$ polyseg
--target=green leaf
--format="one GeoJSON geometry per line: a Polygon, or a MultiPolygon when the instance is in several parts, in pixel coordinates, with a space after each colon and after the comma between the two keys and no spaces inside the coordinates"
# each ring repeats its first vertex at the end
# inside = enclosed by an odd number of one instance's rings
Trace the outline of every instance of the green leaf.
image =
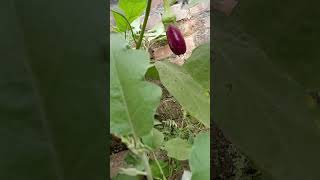
{"type": "MultiPolygon", "coordinates": [[[[159,167],[156,162],[156,160],[155,162],[154,160],[150,162],[150,165],[153,177],[160,179],[164,179],[162,177],[161,171],[159,167]]],[[[158,160],[159,163],[165,177],[168,177],[169,175],[169,170],[170,170],[168,162],[162,161],[163,160],[158,160]]]]}
{"type": "Polygon", "coordinates": [[[6,0],[0,1],[1,13],[0,20],[1,24],[0,37],[1,54],[0,67],[0,170],[0,180],[15,180],[19,179],[32,180],[98,180],[107,178],[106,171],[106,125],[107,119],[106,102],[108,94],[107,89],[108,66],[104,54],[106,50],[105,15],[105,8],[107,4],[103,1],[72,0],[68,1],[51,1],[47,0],[19,1],[6,0]]]}
{"type": "Polygon", "coordinates": [[[159,61],[155,63],[156,67],[160,76],[161,81],[167,89],[178,101],[183,107],[185,109],[194,117],[204,124],[206,127],[210,127],[210,98],[208,95],[206,90],[194,79],[192,77],[184,68],[178,65],[171,63],[167,61],[159,61]]]}
{"type": "Polygon", "coordinates": [[[146,79],[156,80],[160,80],[159,74],[155,66],[150,66],[152,67],[148,68],[146,75],[145,74],[146,79]]]}
{"type": "Polygon", "coordinates": [[[269,56],[271,61],[287,71],[290,76],[300,83],[306,88],[311,89],[320,89],[320,60],[319,44],[320,38],[320,31],[316,30],[320,28],[319,22],[319,12],[317,7],[313,1],[302,6],[299,1],[293,1],[289,3],[282,1],[264,1],[260,3],[256,1],[247,1],[241,4],[241,8],[237,8],[239,19],[248,31],[248,33],[252,34],[269,56]],[[274,11],[268,11],[265,7],[268,7],[274,11]]]}
{"type": "Polygon", "coordinates": [[[153,129],[150,134],[147,135],[143,137],[142,138],[143,143],[153,149],[157,149],[158,148],[162,145],[164,140],[164,136],[163,133],[158,130],[154,128],[153,129]]]}
{"type": "Polygon", "coordinates": [[[128,24],[128,22],[131,23],[127,18],[122,10],[120,9],[115,8],[115,10],[114,8],[112,12],[116,25],[118,33],[119,32],[124,32],[128,29],[130,28],[131,24],[128,24]]]}
{"type": "Polygon", "coordinates": [[[191,151],[192,145],[190,144],[185,140],[179,138],[175,138],[170,140],[166,142],[165,141],[165,146],[164,148],[167,152],[169,157],[176,158],[174,159],[181,160],[185,160],[189,159],[191,151]]]}
{"type": "Polygon", "coordinates": [[[140,137],[148,134],[152,130],[154,123],[154,116],[156,109],[160,102],[161,94],[161,88],[151,83],[144,81],[144,76],[148,68],[150,67],[148,53],[142,50],[126,49],[127,42],[117,34],[111,34],[110,39],[111,43],[110,56],[111,85],[110,86],[110,104],[112,105],[110,108],[111,117],[110,126],[111,132],[118,136],[133,135],[140,137]]]}
{"type": "Polygon", "coordinates": [[[204,133],[198,134],[196,138],[192,147],[191,155],[189,160],[189,164],[191,169],[192,175],[192,180],[210,180],[210,134],[208,132],[204,133]]]}
{"type": "MultiPolygon", "coordinates": [[[[143,12],[145,10],[147,1],[145,0],[120,0],[117,8],[112,9],[115,11],[116,11],[121,14],[127,19],[130,24],[136,20],[143,12]]],[[[129,25],[122,16],[116,13],[112,12],[117,26],[119,32],[125,32],[128,28],[129,30],[129,25]]],[[[134,30],[137,31],[137,29],[134,30]]],[[[136,21],[139,22],[141,21],[136,21]]]]}
{"type": "Polygon", "coordinates": [[[133,167],[141,171],[144,170],[144,166],[142,161],[140,157],[132,152],[130,151],[129,151],[126,156],[124,160],[129,167],[133,167]]]}
{"type": "Polygon", "coordinates": [[[210,89],[210,45],[211,44],[207,43],[197,47],[197,48],[193,50],[192,55],[188,58],[186,62],[183,66],[189,73],[195,81],[196,80],[200,85],[201,83],[202,87],[209,91],[210,89]]]}
{"type": "Polygon", "coordinates": [[[234,144],[261,168],[268,173],[275,179],[281,180],[304,179],[320,179],[320,175],[318,172],[318,165],[320,161],[320,144],[318,142],[320,138],[319,114],[308,106],[306,99],[305,89],[284,71],[271,62],[268,55],[259,46],[255,39],[246,33],[238,22],[231,18],[227,18],[217,15],[215,19],[215,43],[216,59],[213,65],[215,74],[214,79],[214,93],[215,105],[214,118],[225,134],[234,144]]]}
{"type": "Polygon", "coordinates": [[[125,15],[131,24],[131,22],[132,22],[142,14],[146,7],[147,1],[148,0],[120,0],[119,3],[119,7],[123,10],[125,15]]]}

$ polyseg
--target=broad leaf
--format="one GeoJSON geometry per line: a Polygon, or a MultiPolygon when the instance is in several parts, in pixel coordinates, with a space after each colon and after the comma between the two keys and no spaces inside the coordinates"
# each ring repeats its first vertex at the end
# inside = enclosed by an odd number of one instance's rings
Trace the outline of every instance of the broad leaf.
{"type": "Polygon", "coordinates": [[[120,0],[119,3],[119,7],[123,10],[125,15],[131,24],[131,22],[132,22],[142,14],[146,7],[147,1],[148,0],[120,0]]]}
{"type": "Polygon", "coordinates": [[[274,0],[260,2],[253,0],[249,0],[241,3],[241,7],[237,9],[239,18],[249,33],[255,36],[261,46],[268,54],[272,62],[279,65],[289,73],[292,77],[306,88],[311,89],[320,89],[320,53],[319,48],[320,34],[319,27],[320,29],[319,18],[320,12],[317,5],[318,2],[314,0],[302,5],[300,1],[290,1],[290,2],[274,0]]]}
{"type": "MultiPolygon", "coordinates": [[[[118,5],[119,6],[113,9],[113,10],[121,14],[120,15],[116,13],[113,12],[113,15],[119,32],[124,32],[128,29],[129,29],[130,24],[136,20],[142,13],[145,9],[147,1],[145,0],[120,0],[118,5]],[[125,17],[127,20],[128,20],[129,24],[127,22],[124,18],[125,17]],[[123,18],[121,15],[122,15],[124,16],[123,18]]],[[[136,23],[140,24],[140,20],[139,19],[136,23]]],[[[137,31],[137,29],[134,30],[137,31]]]]}
{"type": "Polygon", "coordinates": [[[114,8],[116,9],[113,9],[112,13],[116,24],[117,29],[115,29],[119,32],[124,32],[131,27],[128,26],[132,26],[128,23],[130,23],[122,10],[118,8],[114,8]]]}
{"type": "Polygon", "coordinates": [[[144,166],[142,161],[140,157],[132,152],[130,150],[126,155],[124,159],[125,163],[129,166],[127,167],[133,167],[141,171],[144,170],[144,166]]]}
{"type": "Polygon", "coordinates": [[[154,128],[153,129],[150,134],[147,135],[143,137],[142,138],[143,143],[153,149],[157,149],[158,148],[162,145],[164,140],[164,136],[163,133],[158,130],[154,128]]]}
{"type": "Polygon", "coordinates": [[[189,160],[189,164],[191,169],[192,175],[192,180],[210,180],[210,134],[208,132],[204,133],[198,134],[196,138],[192,147],[191,155],[189,160]]]}
{"type": "Polygon", "coordinates": [[[166,142],[165,141],[165,146],[164,148],[167,152],[169,154],[166,154],[170,157],[174,158],[178,160],[185,160],[189,159],[191,151],[192,145],[190,144],[185,140],[179,138],[175,138],[170,140],[166,142]]]}
{"type": "Polygon", "coordinates": [[[144,76],[147,70],[150,66],[148,53],[142,50],[127,49],[127,42],[117,34],[111,34],[110,39],[111,44],[110,57],[111,84],[110,87],[110,105],[111,103],[110,111],[111,115],[110,126],[111,132],[118,136],[133,135],[140,137],[148,134],[152,130],[154,123],[154,116],[156,109],[160,102],[161,92],[161,88],[151,83],[144,81],[144,76]]]}
{"type": "Polygon", "coordinates": [[[269,57],[258,45],[258,43],[241,28],[241,24],[231,18],[227,18],[216,15],[215,20],[215,49],[217,57],[213,65],[215,74],[214,79],[214,97],[216,105],[213,114],[216,121],[227,137],[255,162],[261,168],[272,175],[274,179],[282,180],[303,179],[320,179],[320,175],[318,172],[318,165],[320,161],[320,144],[318,143],[320,139],[320,134],[319,123],[320,117],[314,113],[307,104],[304,88],[286,73],[278,68],[270,61],[269,57]]]}
{"type": "Polygon", "coordinates": [[[167,61],[159,61],[155,63],[156,67],[160,76],[161,81],[168,90],[178,101],[190,114],[201,122],[207,127],[211,126],[210,125],[210,98],[206,90],[182,67],[178,65],[171,63],[167,61]]]}
{"type": "Polygon", "coordinates": [[[107,151],[106,144],[107,102],[108,90],[107,86],[108,68],[104,54],[106,50],[105,15],[105,9],[107,5],[104,1],[87,1],[81,0],[59,1],[37,0],[30,1],[24,0],[6,0],[0,1],[1,13],[0,20],[2,24],[0,32],[1,59],[0,64],[0,169],[0,180],[19,179],[31,180],[99,180],[107,178],[106,168],[107,151]]]}
{"type": "Polygon", "coordinates": [[[163,160],[158,160],[159,165],[158,166],[157,162],[154,160],[150,162],[150,165],[153,177],[160,179],[163,179],[163,176],[168,177],[170,174],[170,168],[168,162],[162,161],[163,160]],[[159,167],[160,164],[161,170],[162,168],[163,175],[162,175],[161,171],[159,167]]]}
{"type": "Polygon", "coordinates": [[[197,47],[197,48],[193,50],[192,55],[188,58],[186,62],[183,66],[189,73],[192,78],[198,82],[204,88],[209,91],[210,89],[210,45],[211,44],[207,43],[197,47]]]}
{"type": "Polygon", "coordinates": [[[156,80],[160,80],[159,74],[155,66],[151,66],[147,71],[145,75],[146,80],[147,79],[156,80]]]}

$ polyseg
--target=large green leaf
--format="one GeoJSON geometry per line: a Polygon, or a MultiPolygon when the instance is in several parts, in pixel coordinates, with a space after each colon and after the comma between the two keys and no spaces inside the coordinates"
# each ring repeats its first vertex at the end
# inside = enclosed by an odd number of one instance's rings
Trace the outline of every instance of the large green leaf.
{"type": "Polygon", "coordinates": [[[161,88],[154,84],[145,81],[144,76],[148,68],[151,66],[149,62],[149,57],[146,51],[141,50],[129,49],[127,47],[127,42],[118,34],[111,34],[110,39],[111,44],[110,57],[111,84],[110,91],[110,105],[111,103],[110,111],[111,115],[110,117],[111,133],[121,136],[130,135],[135,135],[139,137],[149,134],[153,127],[154,123],[154,116],[156,109],[160,102],[161,94],[161,88]]]}
{"type": "Polygon", "coordinates": [[[124,13],[121,9],[115,9],[117,8],[113,9],[112,13],[117,27],[116,31],[117,30],[119,32],[124,32],[131,27],[128,26],[130,26],[129,22],[124,13]]]}
{"type": "Polygon", "coordinates": [[[190,156],[189,163],[192,173],[192,180],[210,180],[210,136],[209,132],[205,132],[207,133],[202,133],[198,134],[196,138],[192,147],[191,155],[190,156]]]}
{"type": "Polygon", "coordinates": [[[140,16],[145,9],[146,8],[147,0],[120,0],[119,2],[119,6],[124,12],[126,16],[130,23],[134,21],[134,20],[140,16]]]}
{"type": "Polygon", "coordinates": [[[155,66],[151,66],[147,71],[145,75],[145,78],[151,80],[160,80],[159,74],[155,66]]]}
{"type": "Polygon", "coordinates": [[[209,127],[210,125],[210,98],[206,90],[202,87],[200,83],[199,83],[182,67],[178,65],[171,63],[167,61],[159,61],[155,63],[157,69],[162,83],[168,90],[178,101],[190,114],[196,118],[206,126],[209,127]]]}
{"type": "Polygon", "coordinates": [[[29,179],[36,180],[99,180],[107,178],[106,167],[107,152],[106,145],[106,131],[107,115],[106,102],[108,94],[107,81],[108,68],[104,54],[106,49],[105,16],[105,9],[107,5],[104,1],[91,1],[79,0],[61,1],[35,0],[31,1],[25,0],[5,0],[0,2],[0,20],[1,24],[0,37],[1,56],[0,65],[0,163],[0,179],[5,180],[29,179]]]}
{"type": "MultiPolygon", "coordinates": [[[[118,5],[118,9],[113,9],[125,16],[129,22],[130,23],[131,23],[139,17],[145,9],[147,1],[148,0],[120,0],[118,5]]],[[[126,31],[129,27],[129,26],[122,16],[116,13],[113,13],[113,15],[119,31],[122,32],[126,31]]]]}
{"type": "Polygon", "coordinates": [[[185,160],[189,159],[191,151],[192,145],[187,142],[186,140],[179,138],[176,138],[172,139],[168,140],[170,141],[165,142],[164,148],[167,152],[169,157],[171,157],[180,160],[185,160]]]}
{"type": "Polygon", "coordinates": [[[276,0],[262,1],[249,0],[241,3],[241,7],[237,9],[239,18],[244,25],[248,32],[255,36],[263,48],[271,58],[271,61],[279,65],[288,72],[291,76],[305,87],[311,89],[316,88],[320,89],[320,60],[319,44],[320,38],[320,29],[318,4],[318,0],[312,0],[302,4],[301,1],[291,1],[289,2],[276,0]]]}
{"type": "Polygon", "coordinates": [[[164,141],[164,137],[163,133],[158,130],[154,128],[153,129],[148,135],[147,135],[143,137],[142,136],[143,143],[153,149],[157,149],[158,148],[162,146],[160,145],[162,145],[164,141]]]}
{"type": "Polygon", "coordinates": [[[192,55],[188,58],[186,63],[183,66],[189,73],[193,78],[195,80],[204,88],[208,90],[209,92],[210,88],[210,43],[206,43],[197,47],[197,48],[193,50],[192,55]]]}
{"type": "Polygon", "coordinates": [[[226,136],[234,143],[258,165],[264,170],[272,175],[274,179],[284,180],[315,179],[320,179],[320,175],[318,172],[318,164],[320,161],[320,146],[319,142],[320,138],[319,122],[320,118],[307,104],[304,88],[286,73],[275,66],[270,60],[268,56],[258,45],[255,40],[251,37],[242,29],[240,24],[232,18],[223,17],[216,14],[215,19],[215,36],[214,34],[215,43],[216,59],[213,64],[215,75],[214,77],[213,94],[215,100],[214,113],[214,119],[223,130],[226,136]]]}
{"type": "Polygon", "coordinates": [[[168,162],[162,160],[158,160],[157,159],[158,163],[154,160],[152,160],[151,162],[150,160],[150,165],[153,177],[155,178],[153,179],[163,179],[163,175],[166,177],[168,177],[170,174],[170,166],[168,162]],[[162,169],[163,174],[161,172],[162,169]],[[159,169],[161,168],[161,170],[159,169]],[[159,167],[160,165],[160,168],[159,167]]]}

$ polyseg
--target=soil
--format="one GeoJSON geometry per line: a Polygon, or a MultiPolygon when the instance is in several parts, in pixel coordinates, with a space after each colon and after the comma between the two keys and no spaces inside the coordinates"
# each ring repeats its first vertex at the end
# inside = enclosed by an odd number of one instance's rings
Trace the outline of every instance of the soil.
{"type": "Polygon", "coordinates": [[[126,145],[121,142],[121,139],[120,139],[113,135],[111,135],[110,153],[110,155],[121,152],[122,151],[128,150],[127,149],[126,145]]]}
{"type": "Polygon", "coordinates": [[[212,129],[213,136],[213,141],[211,147],[211,164],[213,170],[213,174],[211,175],[214,180],[258,180],[262,178],[261,173],[249,160],[244,154],[239,151],[236,146],[231,143],[223,134],[220,128],[213,122],[212,129]]]}

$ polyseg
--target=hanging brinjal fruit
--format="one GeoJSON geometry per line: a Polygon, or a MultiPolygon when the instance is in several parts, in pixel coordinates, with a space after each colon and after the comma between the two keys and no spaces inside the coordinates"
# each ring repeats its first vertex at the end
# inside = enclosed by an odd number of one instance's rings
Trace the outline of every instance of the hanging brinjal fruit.
{"type": "Polygon", "coordinates": [[[167,40],[170,48],[174,54],[179,55],[184,54],[186,51],[186,44],[183,36],[181,32],[177,27],[172,24],[169,24],[167,28],[166,34],[167,36],[167,40]]]}

